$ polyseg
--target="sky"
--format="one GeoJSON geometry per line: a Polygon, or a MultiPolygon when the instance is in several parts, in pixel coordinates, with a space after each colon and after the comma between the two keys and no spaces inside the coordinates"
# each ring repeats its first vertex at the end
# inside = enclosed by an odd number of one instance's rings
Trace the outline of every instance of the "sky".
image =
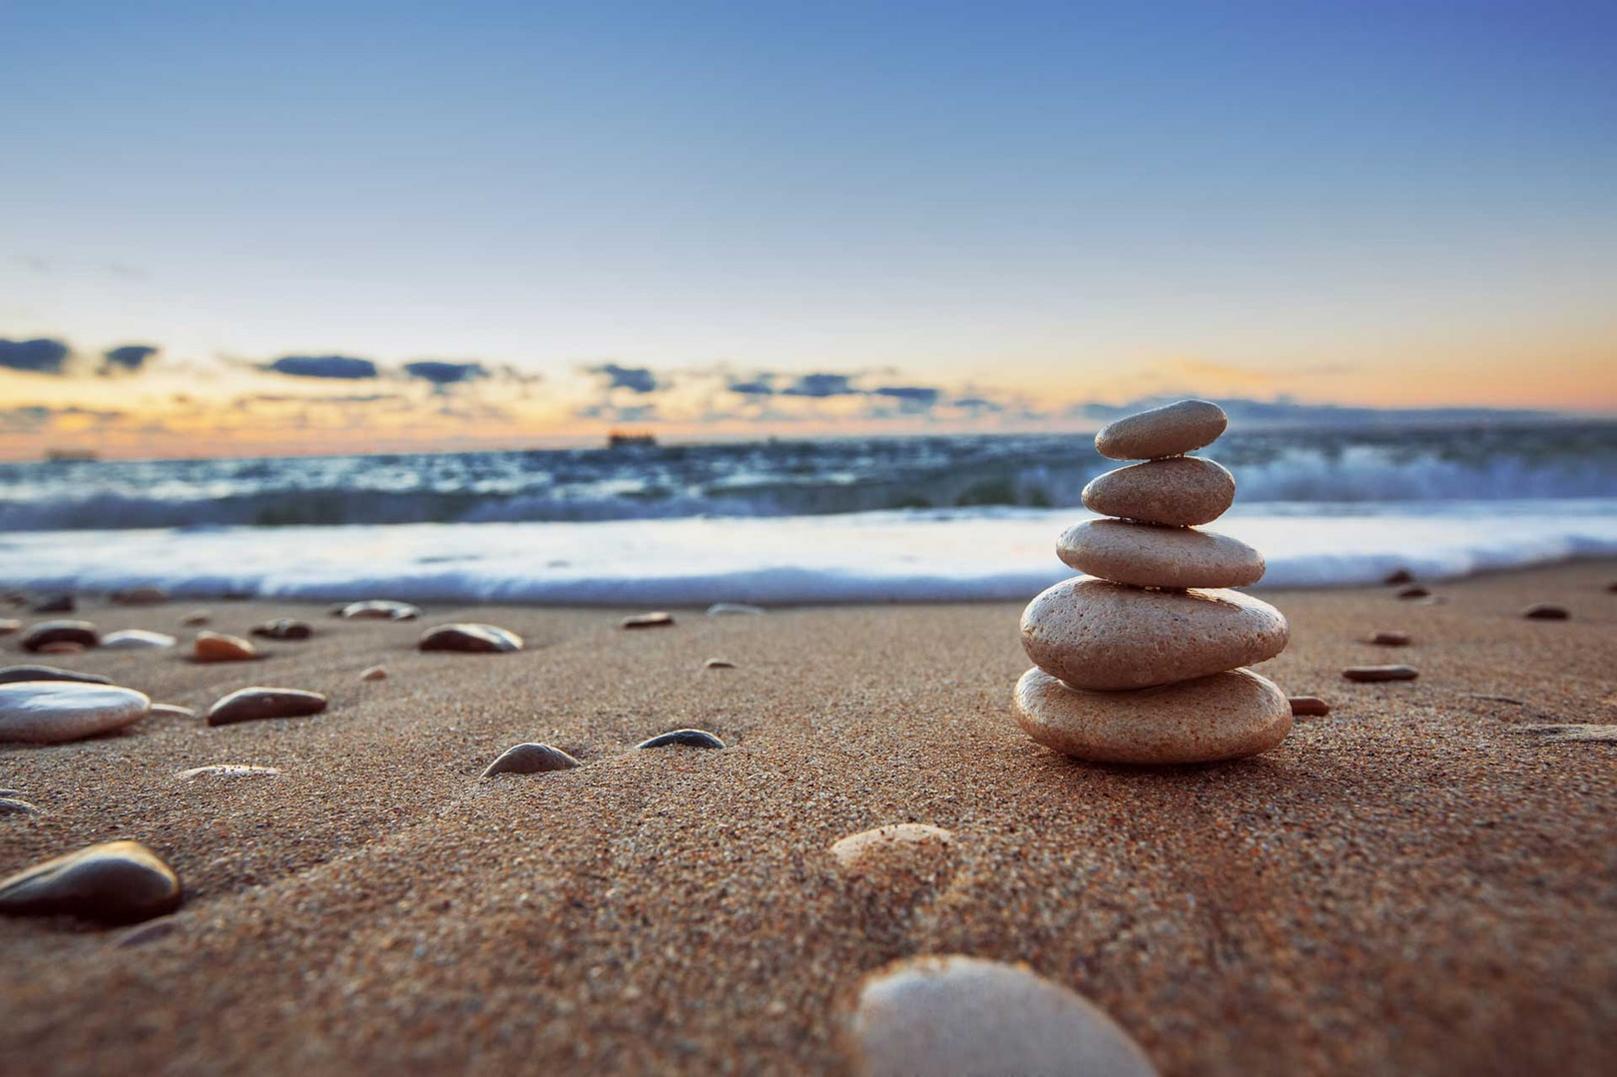
{"type": "Polygon", "coordinates": [[[1079,421],[1085,404],[1183,392],[1387,407],[1481,406],[1617,413],[1617,5],[1541,2],[942,3],[172,3],[0,0],[5,89],[0,101],[0,458],[66,447],[134,457],[589,443],[624,426],[674,438],[1056,428],[1079,421]]]}

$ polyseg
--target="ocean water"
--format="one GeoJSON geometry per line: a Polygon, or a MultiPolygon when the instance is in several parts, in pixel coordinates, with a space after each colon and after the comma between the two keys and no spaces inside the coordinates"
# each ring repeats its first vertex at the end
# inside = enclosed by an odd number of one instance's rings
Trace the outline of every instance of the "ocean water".
{"type": "MultiPolygon", "coordinates": [[[[1054,537],[1069,523],[1091,515],[1077,506],[1084,482],[1115,464],[1097,457],[1087,437],[1043,436],[839,440],[537,452],[190,461],[0,465],[0,583],[13,587],[96,590],[153,582],[181,595],[243,594],[328,599],[367,596],[422,600],[643,604],[763,603],[1022,598],[1072,573],[1053,558],[1054,537]]],[[[1226,435],[1211,453],[1238,476],[1238,504],[1213,527],[1263,549],[1270,567],[1261,587],[1369,583],[1402,566],[1433,579],[1617,552],[1617,423],[1543,423],[1514,426],[1255,431],[1226,435]]]]}

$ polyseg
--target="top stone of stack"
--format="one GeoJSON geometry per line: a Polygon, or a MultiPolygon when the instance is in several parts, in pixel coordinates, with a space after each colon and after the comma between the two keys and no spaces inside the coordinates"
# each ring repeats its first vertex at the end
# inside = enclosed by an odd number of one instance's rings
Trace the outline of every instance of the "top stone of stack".
{"type": "Polygon", "coordinates": [[[1218,405],[1205,400],[1188,399],[1118,419],[1102,428],[1095,437],[1096,450],[1105,457],[1123,460],[1150,460],[1178,456],[1209,445],[1225,431],[1229,419],[1218,405]]]}

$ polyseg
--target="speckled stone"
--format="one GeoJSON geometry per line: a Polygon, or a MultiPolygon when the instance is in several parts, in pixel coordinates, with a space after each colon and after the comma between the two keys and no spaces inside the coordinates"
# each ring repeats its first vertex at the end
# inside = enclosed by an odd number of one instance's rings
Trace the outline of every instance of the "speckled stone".
{"type": "Polygon", "coordinates": [[[106,676],[42,665],[29,664],[0,668],[0,684],[28,681],[56,681],[106,685],[113,683],[106,676]]]}
{"type": "Polygon", "coordinates": [[[160,649],[172,647],[178,642],[174,636],[159,632],[137,629],[110,632],[101,638],[100,646],[105,649],[160,649]]]}
{"type": "Polygon", "coordinates": [[[1235,482],[1232,474],[1214,461],[1193,457],[1181,457],[1129,465],[1097,476],[1085,486],[1081,497],[1086,508],[1102,515],[1170,526],[1192,526],[1210,523],[1230,508],[1235,494],[1235,482]]]}
{"type": "Polygon", "coordinates": [[[19,643],[23,649],[32,652],[38,652],[50,644],[64,642],[75,643],[87,648],[98,646],[100,636],[94,624],[80,620],[49,620],[33,624],[22,636],[19,643]]]}
{"type": "Polygon", "coordinates": [[[1038,743],[1069,756],[1095,762],[1153,765],[1215,762],[1255,755],[1280,744],[1292,726],[1290,700],[1270,681],[1248,670],[1236,669],[1185,682],[1132,691],[1094,692],[1073,689],[1036,667],[1022,675],[1015,692],[1015,715],[1023,730],[1038,743]]]}
{"type": "Polygon", "coordinates": [[[706,731],[688,728],[683,728],[665,732],[649,738],[635,746],[639,749],[650,749],[671,746],[683,746],[707,749],[724,749],[725,743],[715,735],[706,731]]]}
{"type": "Polygon", "coordinates": [[[250,721],[279,718],[303,717],[323,712],[327,706],[327,698],[319,693],[296,689],[253,686],[230,693],[213,704],[206,715],[206,725],[220,726],[250,721]]]}
{"type": "Polygon", "coordinates": [[[1366,683],[1414,680],[1418,677],[1418,670],[1406,665],[1366,665],[1350,667],[1343,670],[1343,677],[1350,681],[1366,683]]]}
{"type": "Polygon", "coordinates": [[[1210,444],[1225,432],[1228,422],[1226,414],[1218,405],[1205,400],[1189,399],[1117,419],[1103,428],[1095,436],[1096,451],[1107,458],[1126,460],[1145,460],[1182,455],[1210,444]]]}
{"type": "Polygon", "coordinates": [[[1216,588],[1244,586],[1259,581],[1265,572],[1265,560],[1256,550],[1239,540],[1214,532],[1184,527],[1168,527],[1111,519],[1079,522],[1061,535],[1057,543],[1057,556],[1070,567],[1106,580],[1143,587],[1176,588],[1216,588]]]}
{"type": "Polygon", "coordinates": [[[673,615],[664,611],[657,611],[628,616],[621,621],[620,626],[625,629],[638,629],[673,626],[675,622],[673,615]]]}
{"type": "Polygon", "coordinates": [[[958,955],[910,957],[868,974],[861,983],[842,1039],[853,1073],[865,1077],[914,1077],[918,1075],[1016,1075],[1104,1077],[1154,1077],[1156,1070],[1138,1045],[1104,1012],[1070,989],[1041,977],[1025,967],[958,955]]]}
{"type": "Polygon", "coordinates": [[[0,912],[9,915],[44,915],[67,914],[106,923],[138,922],[171,912],[181,904],[182,888],[176,873],[150,849],[138,842],[123,840],[93,845],[79,851],[39,863],[0,882],[0,912]]]}
{"type": "Polygon", "coordinates": [[[487,767],[480,777],[486,778],[501,774],[532,774],[576,768],[580,765],[579,761],[566,752],[544,743],[523,743],[508,748],[487,767]]]}
{"type": "Polygon", "coordinates": [[[252,642],[240,637],[208,631],[201,631],[196,637],[193,647],[193,654],[196,661],[203,662],[217,662],[248,661],[260,657],[252,642]]]}
{"type": "Polygon", "coordinates": [[[116,730],[139,720],[147,714],[151,702],[145,694],[126,688],[66,681],[33,681],[0,685],[0,741],[19,741],[37,743],[56,743],[76,740],[116,730]]]}
{"type": "Polygon", "coordinates": [[[474,653],[506,653],[520,651],[523,647],[522,637],[504,628],[480,623],[457,623],[438,626],[424,632],[418,642],[419,649],[424,652],[443,651],[474,653]]]}
{"type": "Polygon", "coordinates": [[[1084,576],[1060,582],[1038,595],[1024,611],[1021,624],[1024,649],[1036,665],[1076,688],[1104,691],[1140,688],[1186,680],[1262,661],[1283,651],[1290,631],[1283,615],[1270,604],[1233,590],[1147,591],[1084,576]]]}

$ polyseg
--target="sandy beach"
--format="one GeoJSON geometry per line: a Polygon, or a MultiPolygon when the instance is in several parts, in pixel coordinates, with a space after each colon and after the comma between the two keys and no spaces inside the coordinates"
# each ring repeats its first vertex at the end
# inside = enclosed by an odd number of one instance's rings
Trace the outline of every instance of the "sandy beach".
{"type": "MultiPolygon", "coordinates": [[[[1292,621],[1291,647],[1260,669],[1289,693],[1329,700],[1329,716],[1301,719],[1279,750],[1231,765],[1143,770],[1072,763],[1028,741],[1009,716],[1011,687],[1025,668],[1014,603],[801,608],[722,618],[677,609],[675,627],[624,632],[619,609],[433,608],[417,623],[341,622],[316,605],[226,601],[127,608],[82,601],[78,615],[102,627],[173,631],[200,604],[226,633],[281,615],[309,619],[312,641],[261,644],[269,657],[252,664],[194,665],[184,649],[45,657],[200,711],[226,692],[250,684],[319,690],[332,700],[321,716],[206,728],[199,718],[149,717],[122,734],[56,746],[0,748],[0,783],[42,808],[40,816],[0,816],[0,875],[99,840],[138,838],[182,875],[187,900],[163,928],[99,929],[64,918],[0,920],[4,975],[0,1055],[14,1072],[837,1072],[837,1031],[860,975],[907,954],[960,953],[1026,963],[1107,1009],[1166,1073],[1609,1073],[1617,1068],[1617,744],[1548,740],[1529,725],[1617,721],[1617,562],[1590,562],[1435,585],[1436,605],[1397,600],[1390,588],[1264,592],[1292,621]],[[911,820],[954,830],[953,867],[913,903],[840,875],[826,848],[854,831],[911,820]],[[413,645],[425,625],[482,620],[521,632],[528,649],[513,655],[420,654],[413,645]],[[584,763],[570,772],[478,778],[495,755],[520,741],[548,741],[584,763]],[[727,750],[633,750],[643,737],[685,725],[718,733],[727,750]],[[1413,683],[1347,684],[1342,668],[1405,661],[1421,671],[1413,683]],[[275,778],[180,780],[177,771],[218,762],[278,767],[275,778]],[[1415,644],[1394,650],[1360,642],[1376,630],[1407,630],[1415,644]],[[1566,623],[1521,618],[1533,601],[1567,606],[1566,623]],[[380,662],[389,678],[362,683],[359,671],[380,662]]],[[[12,639],[0,641],[7,662],[27,662],[12,639]]]]}

